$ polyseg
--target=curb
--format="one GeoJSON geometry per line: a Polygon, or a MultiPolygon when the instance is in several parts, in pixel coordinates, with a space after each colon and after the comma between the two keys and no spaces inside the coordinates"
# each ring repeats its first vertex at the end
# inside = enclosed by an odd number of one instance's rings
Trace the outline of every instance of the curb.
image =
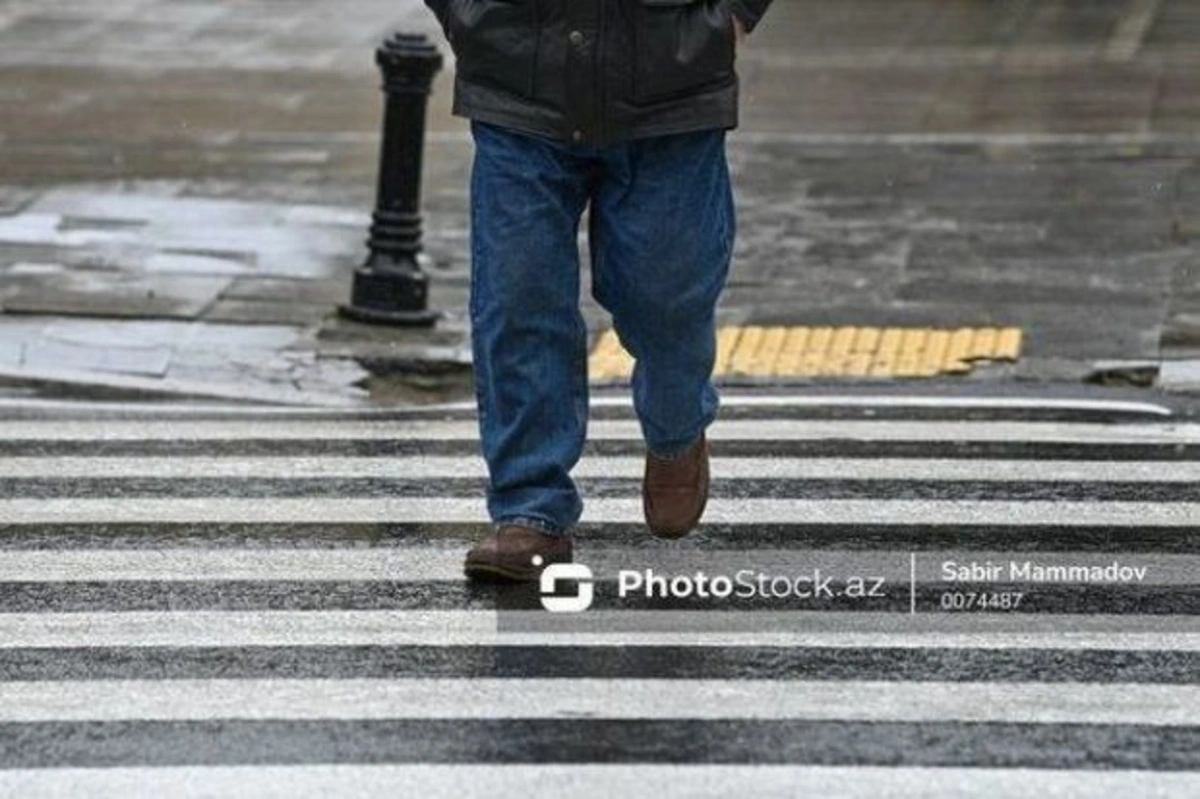
{"type": "MultiPolygon", "coordinates": [[[[348,408],[364,407],[364,403],[345,396],[295,389],[240,389],[207,383],[170,379],[147,378],[69,370],[10,369],[0,369],[0,385],[13,386],[25,386],[49,390],[61,396],[84,395],[88,397],[119,400],[150,399],[200,399],[221,400],[252,405],[256,404],[348,408]]],[[[360,392],[365,400],[367,392],[360,392]]]]}

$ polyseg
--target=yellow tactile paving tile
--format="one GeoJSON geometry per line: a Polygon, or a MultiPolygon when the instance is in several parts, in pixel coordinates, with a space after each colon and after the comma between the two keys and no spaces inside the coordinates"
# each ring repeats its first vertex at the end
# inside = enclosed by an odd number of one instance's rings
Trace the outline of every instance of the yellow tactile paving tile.
{"type": "Polygon", "coordinates": [[[974,337],[974,330],[967,328],[961,328],[954,331],[951,335],[949,346],[940,371],[953,374],[969,372],[971,368],[966,359],[969,355],[974,337]]]}
{"type": "Polygon", "coordinates": [[[993,352],[997,341],[997,331],[993,328],[983,328],[976,331],[967,358],[971,360],[989,358],[993,352]]]}
{"type": "Polygon", "coordinates": [[[921,354],[917,366],[917,375],[924,377],[929,377],[938,374],[945,362],[946,354],[949,348],[951,336],[950,332],[945,330],[932,330],[921,354]]]}
{"type": "Polygon", "coordinates": [[[888,328],[883,331],[880,337],[879,343],[873,355],[869,375],[879,377],[890,377],[894,375],[895,365],[899,355],[903,330],[896,328],[888,328]]]}
{"type": "Polygon", "coordinates": [[[847,358],[844,372],[845,376],[858,377],[863,377],[869,374],[873,362],[875,350],[879,345],[881,334],[881,329],[872,327],[857,328],[854,342],[847,358]]]}
{"type": "Polygon", "coordinates": [[[1019,358],[1023,337],[1022,331],[1018,328],[1005,328],[999,333],[993,355],[994,359],[1015,361],[1019,358]]]}
{"type": "MultiPolygon", "coordinates": [[[[922,378],[971,372],[975,361],[992,360],[1016,361],[1020,356],[1024,333],[1018,328],[981,327],[952,329],[842,326],[798,327],[749,325],[721,327],[717,334],[715,377],[810,378],[819,377],[922,378]]],[[[614,330],[602,334],[594,348],[588,365],[592,381],[629,380],[634,360],[624,351],[614,330]]]]}
{"type": "Polygon", "coordinates": [[[870,354],[874,352],[878,346],[881,335],[881,328],[869,327],[856,328],[856,334],[854,343],[851,350],[852,354],[870,354]]]}
{"type": "Polygon", "coordinates": [[[743,328],[731,355],[728,366],[728,372],[732,374],[751,375],[755,373],[753,369],[757,361],[757,356],[764,334],[763,328],[758,326],[748,326],[743,328]]]}
{"type": "Polygon", "coordinates": [[[834,330],[827,355],[820,373],[824,375],[840,375],[845,373],[848,359],[857,336],[857,328],[851,327],[841,327],[834,330]]]}
{"type": "Polygon", "coordinates": [[[592,380],[603,381],[625,379],[632,373],[633,365],[633,359],[623,348],[614,330],[609,330],[602,335],[593,350],[589,365],[589,375],[592,380]]]}
{"type": "Polygon", "coordinates": [[[751,365],[752,374],[765,375],[776,375],[788,329],[779,325],[765,329],[759,349],[754,361],[751,365]]]}
{"type": "Polygon", "coordinates": [[[728,370],[729,362],[742,332],[742,328],[730,326],[718,329],[715,365],[714,372],[718,374],[725,374],[728,370]]]}
{"type": "Polygon", "coordinates": [[[784,339],[780,355],[775,365],[773,376],[791,375],[795,373],[807,349],[810,332],[810,328],[804,327],[794,327],[788,329],[784,339]]]}
{"type": "Polygon", "coordinates": [[[828,350],[833,338],[833,327],[818,327],[810,329],[808,344],[800,359],[799,366],[793,374],[795,376],[818,376],[822,374],[822,370],[828,350]]]}
{"type": "Polygon", "coordinates": [[[894,373],[896,377],[916,377],[919,373],[919,363],[928,338],[931,331],[921,328],[903,330],[900,339],[899,351],[895,362],[894,373]]]}

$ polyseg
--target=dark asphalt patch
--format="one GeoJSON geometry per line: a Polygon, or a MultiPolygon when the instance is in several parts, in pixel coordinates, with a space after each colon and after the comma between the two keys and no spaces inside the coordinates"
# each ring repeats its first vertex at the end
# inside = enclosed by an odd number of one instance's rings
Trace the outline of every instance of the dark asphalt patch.
{"type": "Polygon", "coordinates": [[[1200,671],[1200,653],[1185,651],[790,647],[752,646],[707,647],[671,646],[416,646],[192,647],[121,647],[0,649],[0,681],[226,679],[398,679],[402,678],[763,680],[1142,683],[1193,685],[1200,671]]]}
{"type": "MultiPolygon", "coordinates": [[[[767,419],[829,421],[997,421],[1087,423],[1115,423],[1160,422],[1167,417],[1156,413],[1116,407],[1032,407],[928,405],[885,405],[890,397],[881,394],[879,405],[862,404],[794,405],[723,403],[720,409],[721,420],[762,420],[767,419]]],[[[45,410],[4,408],[0,416],[3,421],[43,421],[48,418],[95,422],[99,424],[114,421],[249,422],[308,421],[336,423],[358,422],[476,422],[478,417],[474,409],[415,408],[368,412],[342,411],[333,416],[317,414],[266,415],[252,411],[228,411],[210,412],[134,407],[98,413],[86,410],[55,410],[50,417],[45,410]]],[[[595,405],[589,409],[589,418],[598,421],[635,421],[636,417],[631,405],[595,405]]],[[[929,398],[935,403],[939,398],[935,395],[929,398]]],[[[862,396],[864,404],[871,397],[862,396]]]]}
{"type": "MultiPolygon", "coordinates": [[[[577,525],[574,538],[579,545],[618,546],[623,550],[675,551],[836,549],[853,551],[900,550],[949,553],[976,550],[1022,553],[1042,552],[1195,554],[1200,551],[1200,519],[1195,526],[1036,525],[877,524],[772,523],[756,524],[705,524],[682,541],[665,543],[651,536],[643,524],[590,522],[577,525]]],[[[397,521],[382,523],[204,522],[0,524],[0,550],[19,550],[207,548],[297,549],[358,547],[415,548],[446,545],[465,548],[492,529],[488,522],[397,521]]]]}
{"type": "Polygon", "coordinates": [[[705,720],[545,719],[419,720],[41,722],[0,724],[0,768],[369,763],[575,763],[778,764],[1046,768],[1088,770],[1132,769],[1189,770],[1200,768],[1200,727],[1125,725],[929,722],[922,723],[772,720],[705,720]]]}
{"type": "MultiPolygon", "coordinates": [[[[823,439],[784,440],[714,439],[714,453],[720,457],[825,458],[990,459],[1096,461],[1200,461],[1200,444],[1164,444],[1002,441],[958,441],[823,439]]],[[[0,441],[0,457],[399,457],[438,456],[476,457],[480,454],[479,443],[471,439],[256,439],[204,440],[61,440],[15,439],[0,441]]],[[[597,457],[639,457],[645,454],[644,443],[626,438],[587,441],[583,455],[597,457]]]]}
{"type": "MultiPolygon", "coordinates": [[[[1200,482],[1020,481],[885,479],[876,480],[824,479],[718,478],[712,481],[710,496],[715,499],[749,499],[982,501],[1143,502],[1178,503],[1200,501],[1200,482]]],[[[487,492],[484,478],[265,478],[241,477],[183,478],[127,477],[88,477],[84,478],[0,478],[0,496],[31,499],[81,498],[282,498],[315,497],[352,498],[481,497],[487,492]]],[[[575,480],[584,498],[640,498],[641,478],[582,478],[575,480]]]]}
{"type": "MultiPolygon", "coordinates": [[[[0,613],[44,613],[167,611],[542,610],[536,584],[495,585],[453,581],[218,581],[0,582],[0,613]]],[[[1023,592],[1022,602],[1011,614],[1085,614],[1200,615],[1200,585],[1127,585],[919,584],[916,609],[924,613],[943,612],[939,603],[944,594],[1023,592]]],[[[825,586],[834,596],[801,597],[649,598],[641,594],[619,597],[615,580],[596,580],[593,610],[750,612],[756,611],[909,613],[910,598],[907,584],[880,587],[883,596],[848,599],[841,596],[846,583],[834,579],[825,586]]],[[[993,619],[997,613],[967,610],[958,615],[982,615],[993,619]]]]}

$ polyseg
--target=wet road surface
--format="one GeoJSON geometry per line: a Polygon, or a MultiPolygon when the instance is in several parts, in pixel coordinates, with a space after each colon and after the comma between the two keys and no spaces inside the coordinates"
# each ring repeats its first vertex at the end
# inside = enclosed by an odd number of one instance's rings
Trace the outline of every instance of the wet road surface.
{"type": "Polygon", "coordinates": [[[1194,796],[1200,785],[1200,426],[1151,403],[1013,398],[812,398],[730,394],[713,433],[715,487],[703,529],[676,545],[654,541],[640,527],[641,443],[630,410],[620,399],[598,399],[578,479],[587,503],[575,554],[592,579],[557,585],[561,596],[593,594],[590,609],[548,614],[535,587],[470,585],[460,577],[462,551],[485,529],[475,421],[469,409],[339,412],[42,404],[17,398],[0,406],[0,796],[615,795],[727,796],[732,793],[918,796],[1091,795],[1194,796]]]}

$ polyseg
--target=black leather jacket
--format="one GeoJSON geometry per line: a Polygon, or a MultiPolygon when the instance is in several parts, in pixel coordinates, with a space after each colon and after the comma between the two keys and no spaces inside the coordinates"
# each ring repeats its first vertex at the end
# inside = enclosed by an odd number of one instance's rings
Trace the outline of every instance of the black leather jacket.
{"type": "Polygon", "coordinates": [[[457,58],[453,111],[457,115],[566,140],[603,145],[626,139],[737,125],[738,88],[732,18],[734,14],[752,31],[772,0],[424,0],[439,19],[457,58]]]}

